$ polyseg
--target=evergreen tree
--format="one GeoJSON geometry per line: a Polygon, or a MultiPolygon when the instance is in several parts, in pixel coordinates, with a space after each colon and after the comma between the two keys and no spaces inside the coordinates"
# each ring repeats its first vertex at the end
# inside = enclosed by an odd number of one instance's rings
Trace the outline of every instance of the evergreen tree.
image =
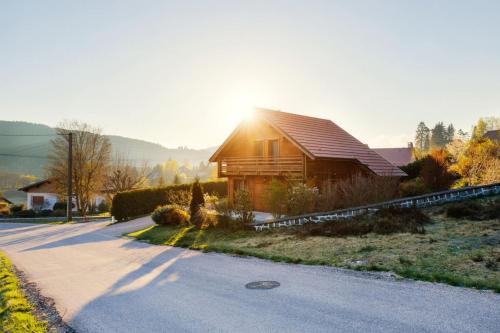
{"type": "Polygon", "coordinates": [[[173,179],[173,183],[174,185],[178,185],[182,183],[181,182],[180,178],[178,174],[175,174],[173,179]]]}
{"type": "Polygon", "coordinates": [[[198,211],[201,206],[204,206],[205,202],[203,192],[203,190],[198,178],[195,178],[195,182],[193,183],[191,191],[192,193],[192,198],[190,204],[190,213],[193,218],[198,211]]]}
{"type": "Polygon", "coordinates": [[[430,143],[432,148],[441,148],[445,146],[448,142],[447,137],[447,131],[443,123],[444,122],[438,122],[435,126],[431,131],[431,136],[430,143]]]}
{"type": "Polygon", "coordinates": [[[455,136],[455,130],[453,124],[450,123],[447,128],[446,132],[447,136],[447,143],[448,143],[452,142],[455,136]]]}
{"type": "Polygon", "coordinates": [[[430,148],[429,135],[430,130],[429,129],[425,124],[424,122],[420,122],[417,127],[415,139],[415,145],[419,150],[426,151],[430,148]]]}

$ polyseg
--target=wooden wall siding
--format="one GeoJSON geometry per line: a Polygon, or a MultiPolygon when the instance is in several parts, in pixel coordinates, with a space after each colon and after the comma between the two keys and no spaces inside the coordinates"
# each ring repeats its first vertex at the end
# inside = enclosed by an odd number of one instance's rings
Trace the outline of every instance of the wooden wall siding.
{"type": "Polygon", "coordinates": [[[306,167],[307,172],[306,177],[314,177],[334,179],[343,179],[353,175],[353,174],[358,172],[361,173],[366,174],[366,168],[356,162],[352,161],[344,160],[322,159],[311,160],[307,158],[306,167]]]}
{"type": "Polygon", "coordinates": [[[273,177],[253,176],[248,176],[244,177],[228,177],[228,197],[230,202],[233,202],[235,193],[235,188],[234,184],[235,180],[245,180],[245,186],[249,191],[251,195],[253,204],[253,209],[257,211],[267,211],[269,207],[267,207],[264,199],[265,195],[266,188],[269,183],[273,177]]]}
{"type": "Polygon", "coordinates": [[[262,122],[253,122],[242,128],[220,154],[218,164],[219,177],[260,175],[271,176],[285,176],[297,178],[302,178],[304,169],[303,154],[295,145],[269,125],[262,122]],[[279,144],[279,152],[278,157],[271,157],[268,142],[272,140],[278,140],[279,144]],[[263,156],[256,156],[254,143],[257,141],[263,141],[263,156]]]}

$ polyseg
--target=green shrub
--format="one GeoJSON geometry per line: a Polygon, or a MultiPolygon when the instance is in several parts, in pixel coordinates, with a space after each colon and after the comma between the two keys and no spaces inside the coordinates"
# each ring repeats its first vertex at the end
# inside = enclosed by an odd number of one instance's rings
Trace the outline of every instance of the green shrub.
{"type": "Polygon", "coordinates": [[[205,204],[204,198],[203,189],[199,181],[199,179],[195,179],[195,181],[192,185],[191,190],[191,195],[190,210],[191,216],[192,216],[196,215],[197,211],[205,204]]]}
{"type": "Polygon", "coordinates": [[[235,191],[234,207],[234,211],[237,215],[240,222],[244,224],[249,224],[254,221],[253,206],[250,193],[248,189],[243,188],[235,191]]]}
{"type": "Polygon", "coordinates": [[[283,182],[273,178],[267,186],[264,195],[264,200],[266,204],[273,216],[273,217],[278,218],[282,217],[286,213],[287,201],[287,185],[283,182]]]}
{"type": "MultiPolygon", "coordinates": [[[[191,184],[182,184],[172,186],[151,188],[134,190],[117,193],[113,198],[111,210],[111,213],[116,219],[121,220],[151,213],[156,209],[156,207],[173,203],[169,201],[172,197],[172,192],[187,191],[191,189],[191,184]]],[[[213,193],[221,197],[227,196],[227,181],[218,181],[216,182],[206,182],[202,184],[206,193],[213,193]]]]}
{"type": "Polygon", "coordinates": [[[399,187],[400,195],[403,197],[408,197],[422,195],[430,192],[430,191],[426,186],[422,179],[423,178],[418,177],[413,179],[400,183],[399,187]]]}
{"type": "Polygon", "coordinates": [[[166,206],[161,206],[155,209],[151,216],[154,222],[160,225],[182,225],[189,224],[190,217],[188,213],[180,207],[173,205],[164,205],[166,206]]]}
{"type": "Polygon", "coordinates": [[[420,176],[423,165],[424,159],[422,158],[414,161],[404,166],[401,166],[400,169],[405,172],[408,176],[407,179],[409,180],[414,179],[420,176]]]}
{"type": "Polygon", "coordinates": [[[52,209],[55,211],[56,210],[66,210],[67,208],[67,203],[65,202],[56,202],[53,207],[52,209]]]}
{"type": "Polygon", "coordinates": [[[219,197],[217,196],[218,195],[205,193],[204,196],[205,206],[207,209],[211,209],[214,210],[215,208],[216,203],[219,201],[219,197]]]}
{"type": "Polygon", "coordinates": [[[231,204],[229,202],[228,198],[221,198],[223,199],[218,199],[214,204],[214,208],[216,211],[220,216],[231,217],[231,216],[233,212],[233,208],[231,204]]]}
{"type": "Polygon", "coordinates": [[[53,211],[49,209],[44,209],[38,212],[37,213],[38,216],[42,217],[46,217],[51,216],[53,211]]]}
{"type": "Polygon", "coordinates": [[[319,192],[317,188],[313,187],[309,187],[305,184],[298,184],[289,188],[287,194],[287,207],[289,215],[299,215],[315,211],[316,205],[319,199],[319,192]]]}
{"type": "Polygon", "coordinates": [[[20,205],[13,205],[10,207],[11,213],[11,214],[15,215],[23,210],[24,210],[24,205],[22,204],[18,204],[20,205]]]}

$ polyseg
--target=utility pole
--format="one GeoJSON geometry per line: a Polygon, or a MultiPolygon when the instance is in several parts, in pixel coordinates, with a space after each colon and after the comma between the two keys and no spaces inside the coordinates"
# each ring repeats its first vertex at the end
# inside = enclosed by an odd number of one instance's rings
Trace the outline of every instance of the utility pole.
{"type": "Polygon", "coordinates": [[[70,222],[72,221],[72,207],[73,203],[72,200],[73,196],[72,181],[72,154],[73,136],[72,138],[73,133],[69,132],[68,135],[68,159],[67,163],[68,167],[67,191],[68,189],[67,198],[67,221],[70,222]]]}

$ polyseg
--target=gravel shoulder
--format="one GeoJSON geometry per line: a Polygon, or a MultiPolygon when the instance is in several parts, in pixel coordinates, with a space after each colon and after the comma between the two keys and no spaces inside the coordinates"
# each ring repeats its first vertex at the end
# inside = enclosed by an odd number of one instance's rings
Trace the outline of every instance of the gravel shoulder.
{"type": "Polygon", "coordinates": [[[18,269],[14,265],[13,270],[19,281],[19,286],[22,291],[29,302],[33,307],[33,313],[38,319],[47,322],[47,331],[53,333],[75,333],[76,331],[63,321],[56,307],[53,299],[43,296],[36,283],[30,282],[26,274],[18,269]]]}

